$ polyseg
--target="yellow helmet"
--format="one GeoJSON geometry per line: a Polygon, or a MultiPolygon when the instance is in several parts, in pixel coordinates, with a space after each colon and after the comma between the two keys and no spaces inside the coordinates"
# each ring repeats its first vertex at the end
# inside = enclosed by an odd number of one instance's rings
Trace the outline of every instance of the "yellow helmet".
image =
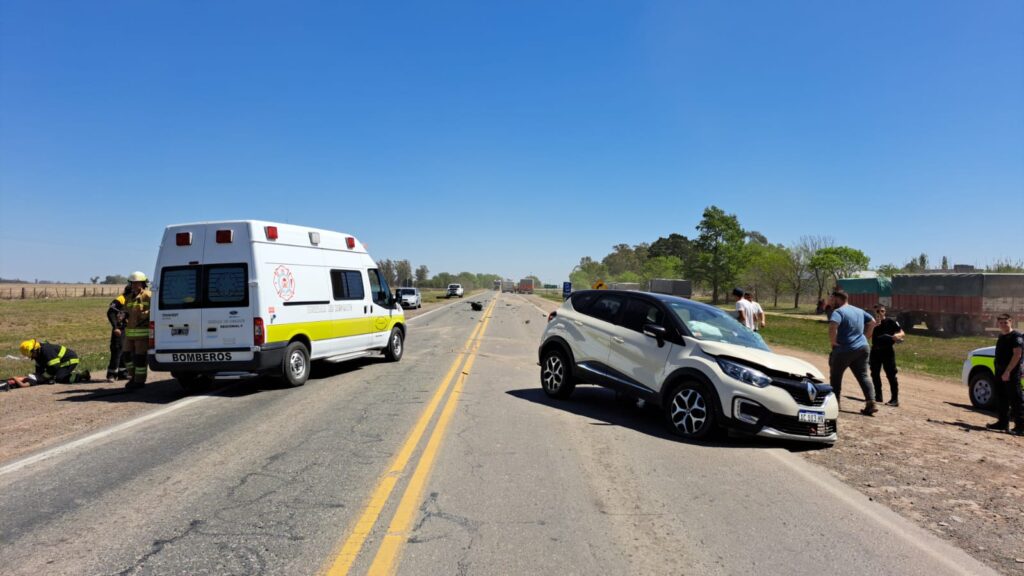
{"type": "Polygon", "coordinates": [[[139,271],[135,271],[130,275],[129,280],[131,282],[147,282],[148,280],[144,272],[139,271]]]}
{"type": "Polygon", "coordinates": [[[22,355],[30,358],[33,351],[39,348],[40,344],[34,339],[30,339],[22,342],[19,348],[22,355]]]}

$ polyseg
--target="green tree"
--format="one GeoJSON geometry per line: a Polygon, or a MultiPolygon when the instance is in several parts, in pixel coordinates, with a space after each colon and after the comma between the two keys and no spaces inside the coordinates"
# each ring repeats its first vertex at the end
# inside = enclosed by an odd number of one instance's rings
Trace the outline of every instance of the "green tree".
{"type": "Polygon", "coordinates": [[[396,269],[395,271],[397,279],[397,284],[403,286],[411,286],[413,281],[413,276],[412,267],[410,261],[406,259],[402,260],[396,261],[395,265],[396,269]]]}
{"type": "Polygon", "coordinates": [[[100,278],[99,276],[93,276],[95,277],[90,277],[90,281],[92,284],[96,284],[99,282],[100,278]]]}
{"type": "Polygon", "coordinates": [[[735,215],[728,214],[714,205],[705,208],[701,222],[695,228],[700,232],[695,242],[697,249],[695,272],[695,280],[702,281],[711,286],[713,303],[719,303],[719,289],[734,281],[741,266],[745,234],[735,215]]]}
{"type": "Polygon", "coordinates": [[[793,291],[794,297],[794,309],[798,308],[801,294],[808,279],[808,275],[810,255],[806,247],[801,244],[795,244],[787,249],[787,259],[785,265],[788,287],[793,291]]]}
{"type": "Polygon", "coordinates": [[[662,278],[679,278],[682,274],[682,261],[678,257],[671,255],[649,257],[643,266],[642,281],[644,284],[651,279],[662,278]]]}
{"type": "Polygon", "coordinates": [[[946,256],[942,256],[941,265],[941,269],[945,271],[950,269],[949,268],[948,259],[946,256]]]}
{"type": "Polygon", "coordinates": [[[428,281],[429,277],[429,270],[426,265],[422,265],[417,267],[415,273],[415,277],[417,285],[424,285],[428,281]]]}
{"type": "Polygon", "coordinates": [[[599,279],[608,281],[608,272],[604,265],[595,261],[589,256],[581,257],[580,263],[570,272],[570,280],[576,289],[584,289],[588,288],[599,279]]]}
{"type": "Polygon", "coordinates": [[[810,265],[811,269],[825,271],[835,284],[840,278],[850,277],[853,273],[867,268],[870,260],[862,251],[844,246],[836,246],[820,249],[811,260],[810,265]]]}
{"type": "Polygon", "coordinates": [[[756,242],[748,242],[743,251],[745,266],[741,276],[745,285],[751,287],[758,298],[762,297],[766,294],[773,298],[774,306],[778,307],[778,299],[790,278],[789,272],[790,256],[789,251],[782,245],[761,244],[756,242]]]}
{"type": "Polygon", "coordinates": [[[637,273],[641,271],[643,263],[646,258],[649,247],[645,244],[641,244],[634,247],[627,244],[618,244],[613,247],[613,251],[606,256],[601,262],[606,268],[609,275],[616,277],[625,272],[632,272],[637,273]]]}
{"type": "Polygon", "coordinates": [[[892,264],[886,264],[877,267],[876,271],[878,275],[888,278],[892,278],[896,274],[900,272],[900,268],[892,264]]]}
{"type": "Polygon", "coordinates": [[[392,287],[397,286],[397,276],[395,263],[389,259],[385,259],[377,262],[378,268],[383,276],[388,285],[392,287]]]}

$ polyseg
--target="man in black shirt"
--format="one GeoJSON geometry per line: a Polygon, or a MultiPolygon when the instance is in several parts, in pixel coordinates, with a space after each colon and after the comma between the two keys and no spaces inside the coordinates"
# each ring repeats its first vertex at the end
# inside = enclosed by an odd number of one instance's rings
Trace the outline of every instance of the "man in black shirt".
{"type": "Polygon", "coordinates": [[[1008,430],[1011,415],[1015,421],[1014,434],[1024,435],[1024,415],[1020,393],[1021,365],[1022,351],[1024,351],[1024,336],[1011,328],[1010,316],[1005,314],[998,317],[998,326],[1001,333],[996,344],[994,361],[996,388],[997,392],[996,401],[997,422],[987,425],[988,429],[1008,430]]]}
{"type": "Polygon", "coordinates": [[[880,372],[883,368],[890,386],[891,398],[887,405],[895,407],[899,405],[897,373],[894,345],[904,340],[905,334],[898,322],[890,318],[886,318],[886,307],[878,303],[874,308],[877,325],[873,333],[869,361],[870,372],[875,394],[876,402],[882,402],[882,384],[880,372]]]}

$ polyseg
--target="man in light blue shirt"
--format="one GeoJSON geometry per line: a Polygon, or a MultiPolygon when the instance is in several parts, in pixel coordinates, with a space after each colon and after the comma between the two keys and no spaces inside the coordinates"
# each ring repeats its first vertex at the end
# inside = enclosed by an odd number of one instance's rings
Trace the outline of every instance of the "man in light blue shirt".
{"type": "Polygon", "coordinates": [[[847,304],[848,297],[845,292],[838,290],[829,295],[833,310],[830,316],[829,328],[831,351],[829,358],[830,376],[830,383],[834,390],[837,400],[840,398],[843,373],[850,368],[861,387],[867,404],[861,413],[870,416],[878,411],[874,399],[874,389],[868,370],[869,348],[868,344],[876,323],[874,317],[863,310],[847,304]]]}

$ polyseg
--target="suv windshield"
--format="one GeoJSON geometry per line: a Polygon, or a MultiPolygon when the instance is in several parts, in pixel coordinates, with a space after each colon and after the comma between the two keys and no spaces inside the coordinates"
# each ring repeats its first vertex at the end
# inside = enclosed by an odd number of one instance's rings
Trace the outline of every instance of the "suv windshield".
{"type": "Polygon", "coordinates": [[[698,303],[686,301],[671,301],[666,303],[669,308],[686,327],[694,338],[701,340],[716,341],[764,350],[770,350],[759,336],[741,324],[726,312],[714,307],[698,303]]]}

